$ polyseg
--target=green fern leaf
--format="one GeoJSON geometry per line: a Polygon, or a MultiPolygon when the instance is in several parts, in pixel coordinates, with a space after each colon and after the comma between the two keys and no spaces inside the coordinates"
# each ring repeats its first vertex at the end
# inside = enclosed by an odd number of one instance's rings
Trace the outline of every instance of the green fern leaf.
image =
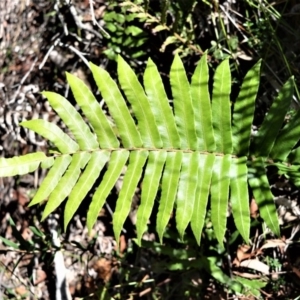
{"type": "Polygon", "coordinates": [[[165,167],[163,174],[162,181],[162,189],[159,207],[156,226],[159,237],[162,243],[163,234],[171,216],[176,197],[179,180],[182,161],[182,157],[183,153],[181,152],[168,152],[165,167]]]}
{"type": "Polygon", "coordinates": [[[111,155],[108,168],[103,178],[101,183],[94,193],[88,212],[87,217],[87,226],[90,232],[93,226],[96,221],[100,211],[106,200],[106,199],[117,181],[128,159],[129,155],[129,151],[114,151],[111,155]]]}
{"type": "Polygon", "coordinates": [[[176,54],[171,68],[170,77],[173,105],[169,103],[160,75],[155,64],[149,58],[143,79],[144,89],[132,69],[122,58],[118,57],[118,74],[120,85],[130,105],[124,99],[117,85],[106,71],[90,63],[92,74],[109,111],[108,116],[86,85],[79,79],[67,72],[67,79],[76,101],[85,118],[62,96],[49,92],[43,92],[49,102],[65,124],[70,136],[53,124],[40,119],[22,122],[22,126],[32,130],[49,140],[59,150],[48,156],[39,152],[9,159],[0,158],[0,177],[30,173],[40,166],[50,169],[30,205],[37,204],[48,199],[42,218],[46,218],[51,213],[67,198],[64,214],[64,225],[65,229],[83,200],[92,189],[99,176],[103,173],[100,184],[96,187],[87,215],[87,227],[91,230],[106,200],[121,176],[122,183],[113,218],[113,228],[117,241],[129,213],[135,191],[141,182],[141,201],[137,214],[137,237],[140,244],[157,197],[159,198],[156,226],[160,241],[176,207],[176,225],[181,238],[189,224],[198,243],[200,243],[209,197],[211,205],[211,219],[218,242],[223,245],[226,227],[229,196],[235,225],[245,241],[249,241],[250,217],[247,179],[260,209],[260,213],[267,225],[274,233],[279,234],[279,226],[275,206],[266,175],[265,164],[277,165],[280,174],[284,174],[296,183],[300,183],[299,169],[300,153],[299,148],[292,150],[298,140],[299,113],[282,129],[282,123],[292,98],[294,82],[291,78],[283,87],[268,113],[257,135],[249,147],[254,109],[254,102],[258,87],[260,61],[247,73],[232,114],[230,101],[231,83],[229,63],[226,59],[215,71],[211,103],[209,91],[209,76],[206,53],[201,59],[189,83],[181,59],[176,54]],[[294,164],[287,166],[285,160],[294,164]]]}
{"type": "Polygon", "coordinates": [[[163,85],[162,80],[156,66],[151,59],[148,59],[147,66],[144,75],[144,84],[147,97],[151,105],[157,126],[160,133],[164,148],[169,149],[174,148],[172,149],[180,148],[180,141],[173,113],[171,108],[168,102],[168,99],[163,85]]]}
{"type": "Polygon", "coordinates": [[[300,162],[300,149],[299,147],[295,149],[290,152],[288,157],[287,159],[289,163],[294,164],[299,164],[300,162]]]}
{"type": "Polygon", "coordinates": [[[81,202],[85,197],[92,187],[95,182],[99,176],[101,171],[109,159],[110,155],[110,151],[96,151],[98,152],[93,152],[84,172],[83,172],[78,181],[72,190],[68,198],[65,209],[64,216],[64,225],[65,231],[68,224],[73,216],[77,210],[81,202]]]}
{"type": "Polygon", "coordinates": [[[165,162],[166,161],[167,153],[166,151],[150,151],[149,156],[143,182],[143,186],[141,196],[141,202],[139,208],[137,212],[137,221],[136,223],[138,244],[142,243],[141,242],[142,236],[147,229],[147,224],[151,214],[154,203],[155,198],[157,194],[162,173],[165,162]]]}
{"type": "Polygon", "coordinates": [[[197,137],[197,149],[201,151],[206,151],[211,152],[215,151],[216,147],[215,142],[212,121],[212,113],[209,90],[208,91],[209,83],[209,72],[207,62],[207,52],[202,57],[198,64],[192,77],[192,80],[190,88],[193,105],[194,109],[196,133],[197,137]]]}
{"type": "Polygon", "coordinates": [[[212,174],[215,157],[212,153],[207,155],[200,155],[199,159],[198,170],[198,181],[196,193],[194,206],[191,221],[191,227],[197,242],[200,246],[201,235],[204,223],[207,210],[207,206],[210,189],[212,174]]]}
{"type": "Polygon", "coordinates": [[[90,67],[95,81],[109,109],[109,111],[115,122],[124,147],[128,148],[133,147],[137,148],[142,147],[142,142],[139,131],[137,129],[134,121],[131,115],[124,99],[116,83],[105,70],[91,63],[90,62],[90,67]]]}
{"type": "Polygon", "coordinates": [[[223,245],[224,236],[225,236],[227,217],[227,212],[229,192],[230,179],[230,175],[231,155],[226,155],[224,156],[215,156],[215,160],[213,168],[212,178],[211,185],[211,217],[216,237],[219,243],[223,245]]]}
{"type": "Polygon", "coordinates": [[[37,192],[32,200],[29,205],[30,206],[37,204],[47,199],[51,193],[56,187],[61,179],[61,178],[65,172],[71,162],[72,158],[70,155],[63,155],[61,156],[56,158],[54,163],[49,171],[47,175],[44,179],[37,192]]]}
{"type": "Polygon", "coordinates": [[[192,101],[189,89],[189,84],[183,64],[177,53],[171,67],[170,76],[170,80],[174,102],[175,118],[181,143],[181,149],[197,150],[197,141],[195,125],[195,115],[192,101]]]}
{"type": "Polygon", "coordinates": [[[66,73],[67,79],[73,93],[75,99],[78,104],[89,121],[93,129],[94,133],[96,133],[100,147],[103,148],[119,148],[119,142],[116,136],[112,127],[104,113],[101,107],[88,87],[78,78],[70,73],[66,73]]]}
{"type": "Polygon", "coordinates": [[[220,64],[217,68],[214,77],[212,104],[213,126],[216,145],[216,151],[219,153],[228,154],[232,154],[232,142],[231,119],[230,97],[231,87],[231,76],[229,64],[229,60],[227,59],[220,64]]]}
{"type": "Polygon", "coordinates": [[[129,164],[127,170],[125,174],[121,191],[120,191],[116,206],[115,212],[113,216],[113,229],[118,243],[119,237],[125,221],[129,214],[131,206],[132,199],[134,195],[138,182],[141,178],[142,171],[148,156],[149,152],[147,151],[133,151],[130,155],[129,160],[129,164]]]}
{"type": "Polygon", "coordinates": [[[139,82],[134,72],[128,64],[119,56],[118,61],[118,76],[120,84],[128,100],[132,106],[133,111],[138,121],[138,127],[145,147],[160,148],[162,147],[162,143],[155,120],[150,104],[144,92],[143,88],[139,82]]]}
{"type": "Polygon", "coordinates": [[[281,129],[287,110],[290,106],[293,95],[294,87],[294,82],[293,77],[286,82],[280,91],[278,96],[273,103],[260,128],[257,135],[254,138],[251,147],[253,149],[252,153],[257,157],[267,157],[272,149],[280,129],[281,129]]]}
{"type": "Polygon", "coordinates": [[[36,170],[39,166],[41,162],[48,160],[47,156],[42,152],[35,152],[37,153],[27,154],[22,156],[10,158],[0,158],[0,177],[6,177],[18,175],[22,175],[27,174],[36,170]]]}
{"type": "Polygon", "coordinates": [[[272,193],[271,194],[270,188],[267,177],[265,172],[265,168],[263,158],[257,158],[257,160],[253,161],[249,167],[249,174],[248,172],[249,180],[249,184],[252,189],[255,199],[258,205],[260,210],[260,214],[266,224],[271,230],[274,234],[275,233],[278,237],[280,233],[278,217],[277,216],[276,209],[272,193]]]}
{"type": "Polygon", "coordinates": [[[240,158],[233,158],[231,162],[230,177],[230,201],[232,209],[233,218],[236,226],[243,238],[247,243],[249,242],[250,224],[250,212],[249,205],[248,188],[247,175],[248,173],[246,156],[240,158]]]}
{"type": "Polygon", "coordinates": [[[32,130],[50,141],[54,144],[61,153],[66,154],[74,153],[79,149],[79,145],[60,129],[56,124],[48,122],[42,119],[34,119],[36,120],[24,121],[20,124],[20,125],[31,130],[32,130]]]}
{"type": "MultiPolygon", "coordinates": [[[[300,132],[300,110],[298,110],[294,117],[286,124],[279,134],[269,155],[273,160],[278,161],[285,161],[290,154],[293,148],[295,147],[299,140],[300,132]]],[[[298,161],[299,163],[299,160],[295,160],[298,161]]]]}
{"type": "Polygon", "coordinates": [[[192,153],[183,153],[182,162],[182,167],[180,173],[180,178],[178,187],[176,203],[177,205],[176,215],[176,219],[177,229],[182,240],[186,228],[190,221],[193,213],[195,197],[197,187],[198,179],[199,152],[194,152],[192,153]]]}
{"type": "Polygon", "coordinates": [[[42,94],[47,98],[50,104],[67,126],[70,130],[74,136],[81,150],[92,150],[98,148],[98,143],[95,137],[90,130],[88,126],[84,121],[81,116],[76,110],[70,103],[70,102],[60,95],[52,92],[43,92],[42,94]]]}
{"type": "Polygon", "coordinates": [[[255,103],[257,92],[259,87],[260,79],[260,74],[261,60],[255,64],[253,68],[249,70],[245,77],[237,99],[234,105],[234,110],[232,120],[233,153],[240,156],[248,156],[249,150],[250,141],[251,133],[251,128],[253,120],[255,107],[255,103]]]}
{"type": "Polygon", "coordinates": [[[79,177],[81,173],[81,169],[83,169],[89,160],[91,155],[90,153],[86,152],[80,152],[73,155],[71,162],[66,172],[61,179],[51,194],[45,208],[42,217],[42,221],[51,213],[69,196],[79,177]]]}

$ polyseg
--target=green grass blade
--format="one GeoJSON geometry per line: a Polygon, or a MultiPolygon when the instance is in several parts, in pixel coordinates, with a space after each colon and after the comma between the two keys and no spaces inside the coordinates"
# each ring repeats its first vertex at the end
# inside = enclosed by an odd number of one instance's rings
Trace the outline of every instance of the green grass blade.
{"type": "Polygon", "coordinates": [[[144,233],[147,229],[147,224],[149,220],[157,193],[163,169],[167,156],[167,152],[163,151],[150,151],[143,181],[143,186],[141,194],[141,202],[137,212],[137,223],[136,221],[137,235],[138,243],[141,244],[141,240],[144,233]]]}
{"type": "Polygon", "coordinates": [[[251,147],[255,156],[259,156],[266,157],[268,156],[274,144],[276,138],[281,128],[287,111],[290,105],[293,96],[294,86],[294,81],[293,77],[286,82],[280,91],[278,97],[274,101],[259,130],[257,135],[254,138],[251,147]]]}
{"type": "Polygon", "coordinates": [[[249,149],[251,133],[251,128],[253,120],[255,107],[255,103],[257,92],[259,87],[260,79],[260,74],[261,60],[260,60],[249,70],[244,79],[237,99],[234,105],[234,108],[232,124],[233,148],[233,153],[240,156],[247,156],[249,153],[249,149]]]}
{"type": "Polygon", "coordinates": [[[95,137],[92,133],[89,127],[85,122],[72,104],[66,99],[62,96],[56,93],[52,92],[43,92],[42,94],[47,98],[51,106],[56,112],[60,117],[72,133],[78,143],[81,150],[92,150],[98,148],[98,143],[95,137]]]}
{"type": "Polygon", "coordinates": [[[223,244],[226,229],[227,217],[228,200],[229,194],[230,176],[230,172],[231,156],[226,154],[225,156],[216,156],[213,168],[213,171],[211,187],[211,218],[215,233],[217,239],[221,246],[223,244]]]}
{"type": "Polygon", "coordinates": [[[11,176],[27,174],[36,170],[42,162],[48,160],[48,157],[42,152],[35,152],[37,153],[26,154],[26,155],[10,158],[0,158],[0,177],[9,177],[11,176]]]}
{"type": "Polygon", "coordinates": [[[63,155],[56,158],[51,168],[41,184],[37,192],[32,200],[29,205],[30,206],[37,204],[47,199],[54,189],[55,189],[72,160],[72,157],[69,155],[63,155]]]}
{"type": "Polygon", "coordinates": [[[101,148],[119,148],[119,142],[114,132],[112,127],[109,122],[100,105],[88,87],[78,78],[70,73],[66,73],[67,79],[70,86],[75,99],[78,104],[87,118],[97,136],[99,144],[101,148]]]}
{"type": "Polygon", "coordinates": [[[117,126],[119,134],[121,138],[123,146],[127,148],[134,147],[139,148],[143,144],[141,139],[140,134],[130,113],[126,103],[115,81],[111,77],[108,72],[101,68],[91,63],[90,62],[90,67],[95,81],[109,109],[109,111],[115,122],[117,126]]]}
{"type": "Polygon", "coordinates": [[[190,87],[184,67],[180,57],[176,54],[171,67],[170,76],[170,80],[173,98],[174,99],[175,119],[177,127],[181,142],[181,149],[186,149],[197,150],[197,141],[195,125],[195,118],[193,105],[190,93],[190,87]]]}
{"type": "Polygon", "coordinates": [[[88,212],[87,217],[87,226],[90,233],[92,228],[96,221],[100,211],[104,204],[109,194],[114,186],[120,175],[128,159],[129,155],[129,151],[114,151],[111,156],[108,167],[107,171],[106,171],[101,183],[94,193],[88,212]]]}
{"type": "Polygon", "coordinates": [[[123,180],[122,190],[120,191],[113,217],[113,228],[115,236],[117,243],[119,243],[119,237],[125,221],[129,214],[131,206],[132,199],[134,195],[139,179],[140,180],[144,166],[148,156],[148,151],[133,151],[130,155],[129,160],[129,164],[123,180]]]}
{"type": "Polygon", "coordinates": [[[246,162],[246,157],[242,157],[240,158],[233,158],[231,162],[231,169],[230,171],[231,175],[230,186],[230,199],[234,221],[236,226],[246,243],[249,243],[250,225],[250,218],[248,186],[247,177],[248,171],[246,162]]]}
{"type": "Polygon", "coordinates": [[[204,155],[200,154],[198,168],[198,181],[195,199],[194,207],[191,220],[191,227],[198,244],[200,246],[201,235],[207,211],[207,205],[208,201],[212,175],[213,168],[215,157],[213,154],[204,155]]]}
{"type": "Polygon", "coordinates": [[[181,169],[176,202],[177,206],[176,213],[176,226],[182,240],[185,231],[191,219],[193,212],[198,179],[199,152],[194,152],[192,153],[183,153],[182,167],[181,169]]]}
{"type": "Polygon", "coordinates": [[[139,82],[137,77],[134,72],[129,65],[125,62],[120,55],[118,58],[118,76],[121,87],[125,94],[132,107],[135,116],[138,122],[138,127],[145,147],[162,148],[162,143],[155,120],[150,104],[140,83],[139,82]]]}
{"type": "Polygon", "coordinates": [[[202,57],[198,64],[192,77],[191,85],[190,89],[195,113],[195,120],[196,132],[198,144],[197,149],[201,151],[207,151],[211,152],[215,151],[216,146],[215,144],[213,128],[212,121],[212,113],[210,96],[209,91],[209,71],[207,61],[207,53],[205,52],[202,57]]]}
{"type": "Polygon", "coordinates": [[[144,84],[145,90],[155,117],[156,123],[162,139],[164,148],[180,149],[180,141],[175,122],[174,116],[171,108],[169,104],[162,80],[156,66],[153,61],[149,57],[144,75],[144,84]]]}
{"type": "Polygon", "coordinates": [[[69,222],[72,218],[79,206],[82,201],[86,196],[99,176],[101,171],[109,159],[110,155],[110,151],[98,151],[92,153],[91,158],[88,163],[83,173],[69,195],[68,200],[65,207],[64,216],[64,226],[65,231],[69,222]]]}
{"type": "Polygon", "coordinates": [[[229,64],[229,60],[225,59],[217,68],[214,77],[213,89],[212,104],[213,126],[216,145],[216,151],[219,153],[228,154],[232,153],[232,142],[231,119],[230,94],[231,90],[231,74],[229,64]]]}
{"type": "Polygon", "coordinates": [[[36,120],[24,121],[20,124],[20,125],[33,131],[37,133],[47,139],[55,145],[61,153],[66,154],[70,154],[75,152],[79,149],[79,145],[59,128],[56,124],[48,122],[42,119],[34,119],[36,120]]]}
{"type": "Polygon", "coordinates": [[[300,110],[298,110],[293,117],[284,127],[280,132],[269,155],[272,160],[279,161],[285,161],[292,150],[297,143],[298,143],[300,135],[300,110]]]}
{"type": "Polygon", "coordinates": [[[174,205],[177,193],[177,189],[179,181],[182,161],[182,152],[168,152],[165,167],[163,172],[162,183],[162,189],[157,217],[156,226],[160,241],[162,243],[164,231],[170,219],[174,205]]]}
{"type": "Polygon", "coordinates": [[[80,175],[81,171],[85,166],[90,158],[91,154],[87,152],[81,152],[73,155],[72,160],[67,170],[51,194],[45,208],[42,217],[42,221],[57,208],[66,198],[70,194],[80,175]]]}
{"type": "Polygon", "coordinates": [[[249,184],[252,190],[262,218],[265,222],[272,232],[278,236],[280,236],[279,222],[273,195],[272,195],[267,177],[263,159],[259,157],[253,162],[249,168],[248,176],[249,184]]]}

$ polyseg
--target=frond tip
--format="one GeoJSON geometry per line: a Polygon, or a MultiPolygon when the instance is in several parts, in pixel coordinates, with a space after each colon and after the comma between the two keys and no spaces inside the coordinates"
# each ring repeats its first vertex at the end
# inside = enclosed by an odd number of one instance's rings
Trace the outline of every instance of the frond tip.
{"type": "MultiPolygon", "coordinates": [[[[131,208],[132,199],[137,189],[141,188],[141,199],[136,222],[138,240],[140,244],[156,201],[158,205],[156,227],[161,242],[174,209],[177,228],[182,239],[189,223],[199,245],[205,221],[207,210],[211,208],[211,219],[217,239],[222,245],[226,230],[228,201],[230,201],[234,221],[238,230],[245,241],[249,240],[250,223],[248,183],[260,208],[261,215],[267,226],[276,234],[280,234],[275,206],[266,175],[265,166],[274,158],[281,173],[294,178],[298,169],[299,148],[294,149],[299,131],[288,124],[281,129],[285,114],[293,94],[293,78],[286,83],[276,99],[257,136],[252,141],[250,136],[256,95],[259,84],[260,61],[248,72],[232,110],[230,97],[231,83],[229,61],[224,61],[215,72],[212,96],[209,92],[209,70],[204,53],[189,83],[181,58],[176,54],[171,68],[170,79],[173,101],[168,100],[156,65],[149,58],[144,76],[144,88],[129,65],[120,56],[118,60],[118,74],[120,87],[126,97],[126,102],[118,86],[106,71],[91,62],[90,67],[95,81],[109,111],[109,116],[101,107],[93,94],[83,82],[67,72],[67,79],[77,104],[83,113],[84,117],[61,95],[50,92],[43,93],[72,135],[68,135],[56,125],[43,120],[24,121],[21,125],[41,135],[52,143],[58,151],[48,156],[41,152],[0,160],[0,177],[22,175],[36,170],[41,165],[50,169],[30,205],[35,205],[47,200],[43,215],[43,220],[67,199],[64,215],[65,229],[84,199],[95,188],[87,215],[87,227],[91,230],[103,205],[118,180],[122,180],[122,186],[116,204],[113,220],[113,227],[117,241],[131,208]],[[286,166],[288,162],[295,164],[290,168],[286,166]],[[286,134],[290,140],[284,144],[286,134]],[[267,139],[268,145],[263,144],[267,139]]],[[[298,125],[300,114],[296,114],[290,124],[298,125]]]]}

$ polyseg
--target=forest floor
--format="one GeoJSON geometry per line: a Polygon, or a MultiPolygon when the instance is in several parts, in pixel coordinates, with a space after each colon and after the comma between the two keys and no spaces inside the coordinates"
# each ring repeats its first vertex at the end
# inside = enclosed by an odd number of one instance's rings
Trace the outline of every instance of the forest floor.
{"type": "MultiPolygon", "coordinates": [[[[41,170],[29,175],[11,178],[0,178],[0,299],[55,299],[55,284],[60,272],[67,275],[66,295],[60,299],[80,299],[89,295],[89,299],[108,299],[107,289],[117,299],[257,299],[296,299],[300,294],[300,247],[297,241],[299,234],[299,192],[282,177],[273,178],[273,190],[279,206],[288,197],[289,208],[284,204],[278,213],[283,227],[281,238],[277,238],[266,232],[254,231],[251,246],[235,243],[227,245],[227,258],[217,258],[224,263],[220,266],[229,277],[235,275],[262,283],[261,287],[256,288],[260,295],[251,292],[251,287],[242,297],[233,297],[232,292],[207,274],[206,270],[196,267],[199,251],[197,245],[177,242],[174,236],[172,223],[166,239],[170,242],[169,246],[158,244],[154,233],[147,234],[142,248],[138,248],[134,241],[135,205],[124,227],[119,247],[113,237],[111,207],[107,204],[101,212],[93,233],[88,235],[85,223],[85,214],[89,201],[85,200],[65,233],[61,233],[63,208],[58,209],[46,222],[40,222],[43,206],[28,207],[29,202],[45,175],[45,171],[41,170]]],[[[67,97],[71,95],[63,73],[67,70],[88,83],[91,76],[81,58],[88,52],[88,60],[98,60],[105,46],[91,21],[89,1],[74,1],[72,8],[55,6],[52,1],[18,0],[0,0],[0,156],[9,157],[28,153],[38,150],[47,151],[47,143],[19,127],[20,121],[39,117],[59,124],[59,120],[40,93],[44,90],[55,91],[67,97]]],[[[94,0],[94,8],[97,19],[101,19],[105,9],[104,0],[94,0]]],[[[257,208],[254,200],[251,204],[252,217],[256,218],[257,208]]],[[[108,60],[104,57],[100,63],[107,66],[108,60]]]]}

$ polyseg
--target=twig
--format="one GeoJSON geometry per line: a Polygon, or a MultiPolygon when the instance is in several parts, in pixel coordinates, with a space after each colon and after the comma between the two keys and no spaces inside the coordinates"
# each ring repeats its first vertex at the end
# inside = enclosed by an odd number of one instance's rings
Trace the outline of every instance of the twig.
{"type": "MultiPolygon", "coordinates": [[[[67,270],[64,263],[64,259],[63,254],[61,250],[59,250],[55,253],[54,258],[54,265],[56,276],[56,300],[71,300],[72,298],[70,294],[69,288],[67,280],[67,270]]],[[[60,240],[59,240],[57,231],[56,229],[58,225],[56,219],[52,216],[49,217],[48,222],[49,229],[52,235],[52,242],[54,246],[60,248],[61,244],[60,240]]]]}
{"type": "Polygon", "coordinates": [[[93,25],[97,25],[101,32],[106,38],[110,38],[110,36],[108,32],[104,30],[104,29],[97,21],[95,17],[93,5],[93,0],[89,0],[91,14],[93,25]]]}
{"type": "Polygon", "coordinates": [[[61,38],[59,37],[58,37],[51,46],[47,52],[43,60],[39,66],[39,70],[41,70],[44,66],[50,54],[56,45],[57,46],[60,42],[61,38]]]}
{"type": "Polygon", "coordinates": [[[18,95],[19,95],[20,91],[20,90],[22,86],[25,82],[29,75],[32,71],[38,59],[38,57],[36,57],[33,62],[30,68],[26,74],[24,76],[20,82],[20,83],[16,92],[12,100],[8,102],[10,103],[8,104],[11,104],[15,102],[18,95]]]}
{"type": "Polygon", "coordinates": [[[73,52],[80,57],[82,61],[86,64],[88,68],[90,68],[89,66],[89,62],[87,60],[83,55],[81,52],[71,45],[67,45],[67,47],[65,44],[61,43],[59,43],[59,46],[68,48],[73,52]]]}
{"type": "MultiPolygon", "coordinates": [[[[92,33],[98,37],[98,38],[102,39],[102,35],[95,30],[93,29],[88,28],[85,24],[83,24],[78,14],[74,5],[71,5],[70,7],[70,11],[73,17],[77,27],[80,29],[88,31],[92,33]]],[[[99,26],[101,27],[100,24],[99,26]]]]}

